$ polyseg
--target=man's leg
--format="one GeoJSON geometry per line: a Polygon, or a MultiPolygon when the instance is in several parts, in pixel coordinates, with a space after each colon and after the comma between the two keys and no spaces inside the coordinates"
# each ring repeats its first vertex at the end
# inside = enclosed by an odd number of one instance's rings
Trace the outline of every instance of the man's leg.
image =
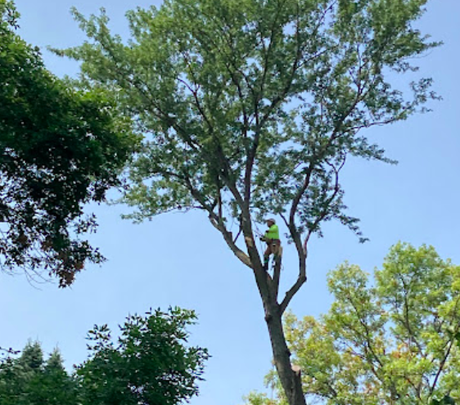
{"type": "Polygon", "coordinates": [[[265,252],[264,253],[264,270],[268,271],[269,259],[271,252],[271,248],[270,244],[267,244],[267,248],[265,252]]]}
{"type": "Polygon", "coordinates": [[[273,240],[270,246],[271,249],[271,253],[273,254],[273,264],[274,266],[280,262],[281,260],[281,245],[280,240],[273,240]]]}
{"type": "Polygon", "coordinates": [[[275,257],[279,256],[280,249],[280,245],[281,245],[279,240],[272,240],[272,243],[270,244],[271,252],[275,257]]]}

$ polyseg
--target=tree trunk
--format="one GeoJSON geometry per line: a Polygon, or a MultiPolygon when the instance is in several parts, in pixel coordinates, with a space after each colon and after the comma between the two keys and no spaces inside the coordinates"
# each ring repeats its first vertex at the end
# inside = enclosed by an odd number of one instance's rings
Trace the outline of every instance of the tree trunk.
{"type": "MultiPolygon", "coordinates": [[[[290,358],[291,354],[288,348],[284,333],[282,321],[282,315],[283,311],[281,306],[278,302],[279,276],[281,265],[280,257],[276,262],[273,279],[263,267],[259,253],[256,247],[250,220],[243,220],[242,225],[243,232],[250,262],[250,266],[253,270],[257,286],[264,306],[265,316],[270,338],[275,366],[289,405],[306,405],[305,397],[302,390],[301,375],[300,370],[293,370],[290,358]]],[[[305,270],[304,263],[301,267],[301,276],[305,270]]],[[[305,277],[300,277],[301,282],[297,288],[305,281],[305,277]]],[[[302,255],[301,262],[305,263],[305,255],[302,255]]],[[[246,216],[249,218],[249,211],[246,216]]]]}
{"type": "Polygon", "coordinates": [[[265,319],[267,324],[272,347],[274,361],[276,369],[288,401],[289,405],[306,405],[305,397],[302,390],[301,377],[300,370],[293,370],[290,358],[291,354],[288,348],[283,330],[282,317],[278,303],[274,303],[264,302],[265,310],[266,314],[265,319]]]}

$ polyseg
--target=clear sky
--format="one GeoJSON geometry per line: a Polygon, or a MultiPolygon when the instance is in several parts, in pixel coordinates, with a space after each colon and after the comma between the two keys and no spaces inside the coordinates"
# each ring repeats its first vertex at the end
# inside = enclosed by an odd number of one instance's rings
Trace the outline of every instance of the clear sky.
{"type": "MultiPolygon", "coordinates": [[[[24,277],[0,274],[0,345],[21,348],[29,338],[40,340],[47,353],[58,345],[69,367],[84,360],[86,356],[85,334],[95,324],[107,323],[114,328],[130,313],[141,313],[152,307],[178,306],[197,310],[200,324],[192,328],[192,342],[208,348],[213,357],[208,364],[200,396],[192,401],[192,405],[242,405],[242,396],[254,389],[263,389],[263,377],[271,366],[271,353],[261,305],[252,275],[227,249],[219,235],[199,213],[163,215],[140,226],[119,219],[124,207],[103,206],[95,208],[101,225],[98,234],[92,239],[109,259],[102,267],[92,266],[80,275],[72,289],[60,290],[53,283],[32,287],[24,277]]],[[[291,308],[298,316],[318,314],[327,310],[331,302],[326,286],[326,273],[344,260],[358,264],[369,271],[379,266],[389,247],[400,239],[418,246],[423,243],[432,244],[444,258],[448,257],[460,264],[460,135],[459,67],[460,21],[460,0],[431,0],[428,4],[428,12],[420,23],[420,29],[446,44],[420,60],[422,71],[435,79],[435,88],[445,99],[432,105],[434,112],[392,126],[369,131],[368,135],[385,147],[389,156],[401,162],[397,166],[361,161],[349,164],[343,179],[350,213],[361,217],[363,230],[370,241],[362,246],[348,230],[335,224],[327,225],[324,239],[314,241],[310,248],[308,282],[294,300],[291,308]]],[[[137,6],[150,6],[154,0],[16,0],[21,15],[21,35],[28,41],[43,48],[47,46],[65,47],[79,44],[85,39],[68,11],[74,5],[84,14],[95,13],[101,6],[106,8],[115,32],[126,33],[124,12],[137,6]]],[[[76,63],[56,57],[43,50],[48,69],[59,75],[77,73],[76,63]]],[[[285,250],[283,277],[289,281],[295,278],[295,254],[288,246],[285,250]]]]}

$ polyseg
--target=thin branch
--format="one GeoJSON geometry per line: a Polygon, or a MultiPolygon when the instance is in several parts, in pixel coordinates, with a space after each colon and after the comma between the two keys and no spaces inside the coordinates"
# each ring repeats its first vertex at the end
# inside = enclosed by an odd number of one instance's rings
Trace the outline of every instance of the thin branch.
{"type": "Polygon", "coordinates": [[[302,265],[299,266],[301,270],[298,277],[296,281],[292,287],[287,291],[283,300],[280,305],[280,311],[282,315],[292,299],[299,290],[303,284],[307,281],[305,265],[300,264],[302,265]]]}
{"type": "Polygon", "coordinates": [[[406,328],[409,334],[409,339],[413,341],[414,342],[423,358],[426,358],[423,348],[416,337],[414,333],[410,324],[409,317],[409,310],[408,297],[409,289],[408,291],[409,285],[408,287],[401,276],[400,279],[403,285],[405,290],[404,297],[404,317],[403,324],[406,328]]]}
{"type": "MultiPolygon", "coordinates": [[[[259,116],[258,108],[260,100],[263,99],[264,87],[268,70],[269,70],[269,59],[274,45],[275,37],[275,30],[280,28],[277,23],[281,6],[278,9],[271,28],[270,39],[268,49],[265,55],[265,60],[263,68],[262,79],[260,85],[260,91],[258,95],[254,93],[254,107],[256,118],[256,129],[252,146],[249,151],[246,162],[245,177],[244,183],[245,187],[244,195],[245,201],[248,206],[250,205],[251,191],[251,182],[253,167],[259,144],[260,136],[264,120],[260,121],[259,116]]],[[[271,114],[270,108],[269,113],[271,114]]]]}
{"type": "MultiPolygon", "coordinates": [[[[456,339],[455,340],[455,336],[460,330],[460,324],[458,321],[453,332],[451,332],[451,340],[449,344],[448,348],[440,364],[439,368],[433,381],[433,383],[430,390],[430,394],[433,394],[434,390],[436,387],[437,382],[444,368],[456,339]]],[[[460,297],[458,297],[456,301],[453,313],[455,314],[457,310],[458,305],[460,301],[460,297]]]]}
{"type": "Polygon", "coordinates": [[[19,350],[15,350],[11,348],[6,348],[0,347],[0,352],[3,352],[7,354],[16,355],[20,353],[20,351],[19,350]]]}
{"type": "Polygon", "coordinates": [[[236,246],[235,242],[232,238],[232,234],[228,231],[221,221],[219,221],[215,214],[211,213],[210,212],[209,219],[211,223],[223,236],[225,241],[229,247],[238,259],[249,268],[254,269],[250,259],[246,253],[236,246]]]}

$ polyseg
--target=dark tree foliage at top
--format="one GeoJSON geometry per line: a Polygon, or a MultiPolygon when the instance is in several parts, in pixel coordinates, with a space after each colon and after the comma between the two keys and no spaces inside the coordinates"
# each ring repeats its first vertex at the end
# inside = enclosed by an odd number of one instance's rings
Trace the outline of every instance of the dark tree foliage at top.
{"type": "Polygon", "coordinates": [[[78,235],[95,229],[96,224],[93,216],[83,217],[83,205],[91,201],[102,202],[109,187],[119,185],[118,174],[131,153],[132,140],[128,127],[128,121],[119,116],[105,93],[96,89],[90,92],[76,91],[54,76],[45,68],[39,50],[27,44],[16,34],[18,14],[12,2],[0,0],[0,266],[6,271],[21,268],[32,274],[44,269],[58,277],[62,287],[72,283],[75,274],[83,268],[86,261],[98,263],[103,260],[102,255],[85,240],[79,239],[78,235]]]}

